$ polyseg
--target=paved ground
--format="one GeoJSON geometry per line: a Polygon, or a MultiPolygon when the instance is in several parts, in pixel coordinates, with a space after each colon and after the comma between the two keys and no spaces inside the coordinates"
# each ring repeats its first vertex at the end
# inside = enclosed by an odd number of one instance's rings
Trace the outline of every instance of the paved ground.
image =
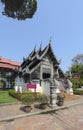
{"type": "Polygon", "coordinates": [[[79,105],[78,105],[70,107],[66,109],[64,109],[57,111],[46,114],[42,114],[28,117],[16,119],[11,121],[5,122],[1,122],[0,125],[0,130],[83,130],[83,104],[79,105]]]}
{"type": "MultiPolygon", "coordinates": [[[[19,115],[27,115],[20,109],[23,105],[22,104],[6,105],[0,106],[0,130],[83,130],[83,96],[68,96],[68,100],[66,97],[66,100],[64,104],[64,108],[66,109],[60,109],[61,107],[56,106],[55,110],[52,112],[46,114],[42,114],[26,117],[16,119],[7,121],[1,122],[2,119],[11,117],[19,115]],[[56,110],[57,108],[57,112],[56,110]]],[[[41,110],[35,108],[31,110],[34,113],[41,110]]],[[[46,111],[51,109],[49,108],[47,108],[46,111]]]]}

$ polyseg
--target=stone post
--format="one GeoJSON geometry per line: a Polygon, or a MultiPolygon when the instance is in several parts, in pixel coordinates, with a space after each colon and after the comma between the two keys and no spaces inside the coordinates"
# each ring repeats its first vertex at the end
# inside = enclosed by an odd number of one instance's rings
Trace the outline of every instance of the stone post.
{"type": "Polygon", "coordinates": [[[56,107],[56,97],[57,99],[56,90],[56,86],[55,88],[54,83],[55,82],[51,81],[50,88],[50,102],[49,106],[52,108],[56,107]]]}

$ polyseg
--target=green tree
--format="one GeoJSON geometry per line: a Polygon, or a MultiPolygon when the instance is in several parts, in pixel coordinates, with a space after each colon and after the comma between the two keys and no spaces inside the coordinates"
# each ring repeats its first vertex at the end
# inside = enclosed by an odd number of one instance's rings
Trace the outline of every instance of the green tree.
{"type": "Polygon", "coordinates": [[[81,74],[82,73],[83,75],[83,54],[77,54],[76,56],[72,58],[72,66],[70,67],[70,71],[73,73],[80,73],[81,74]]]}
{"type": "Polygon", "coordinates": [[[8,17],[9,17],[20,20],[24,20],[28,18],[32,18],[37,9],[37,0],[1,0],[1,2],[4,6],[4,10],[3,10],[2,14],[8,17]]]}
{"type": "Polygon", "coordinates": [[[73,64],[70,69],[72,73],[76,73],[83,74],[83,64],[73,64]]]}
{"type": "Polygon", "coordinates": [[[79,88],[77,87],[83,86],[83,54],[80,54],[76,56],[72,59],[72,67],[71,65],[70,70],[72,74],[72,75],[73,78],[71,79],[73,83],[74,88],[79,88]],[[80,79],[75,79],[73,76],[73,75],[77,75],[76,74],[80,76],[80,79]]]}
{"type": "Polygon", "coordinates": [[[80,86],[80,81],[74,78],[71,79],[71,80],[73,84],[73,89],[79,88],[80,86]]]}

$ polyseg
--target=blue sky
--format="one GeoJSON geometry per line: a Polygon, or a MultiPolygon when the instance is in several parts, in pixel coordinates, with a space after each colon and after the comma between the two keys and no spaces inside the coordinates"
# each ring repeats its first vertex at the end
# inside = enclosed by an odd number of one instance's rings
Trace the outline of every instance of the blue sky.
{"type": "Polygon", "coordinates": [[[62,62],[60,66],[64,72],[68,70],[72,63],[71,59],[78,54],[83,54],[83,0],[38,0],[38,8],[35,14],[32,19],[28,19],[24,21],[19,21],[11,18],[7,18],[7,17],[2,15],[1,10],[2,12],[2,6],[0,2],[0,56],[2,56],[9,59],[20,62],[22,62],[23,57],[27,57],[33,48],[34,50],[35,44],[37,49],[39,48],[41,43],[42,43],[42,48],[44,48],[48,43],[50,39],[51,36],[52,38],[52,46],[54,53],[57,58],[62,60],[62,62]]]}

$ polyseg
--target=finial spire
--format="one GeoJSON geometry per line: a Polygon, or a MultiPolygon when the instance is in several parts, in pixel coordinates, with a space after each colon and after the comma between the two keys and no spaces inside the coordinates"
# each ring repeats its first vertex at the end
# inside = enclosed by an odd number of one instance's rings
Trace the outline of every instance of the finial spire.
{"type": "Polygon", "coordinates": [[[42,47],[42,43],[41,41],[40,48],[41,50],[42,47]]]}
{"type": "Polygon", "coordinates": [[[49,42],[51,45],[52,39],[52,37],[51,36],[49,42]]]}
{"type": "Polygon", "coordinates": [[[36,51],[36,45],[35,43],[34,51],[36,51]]]}

